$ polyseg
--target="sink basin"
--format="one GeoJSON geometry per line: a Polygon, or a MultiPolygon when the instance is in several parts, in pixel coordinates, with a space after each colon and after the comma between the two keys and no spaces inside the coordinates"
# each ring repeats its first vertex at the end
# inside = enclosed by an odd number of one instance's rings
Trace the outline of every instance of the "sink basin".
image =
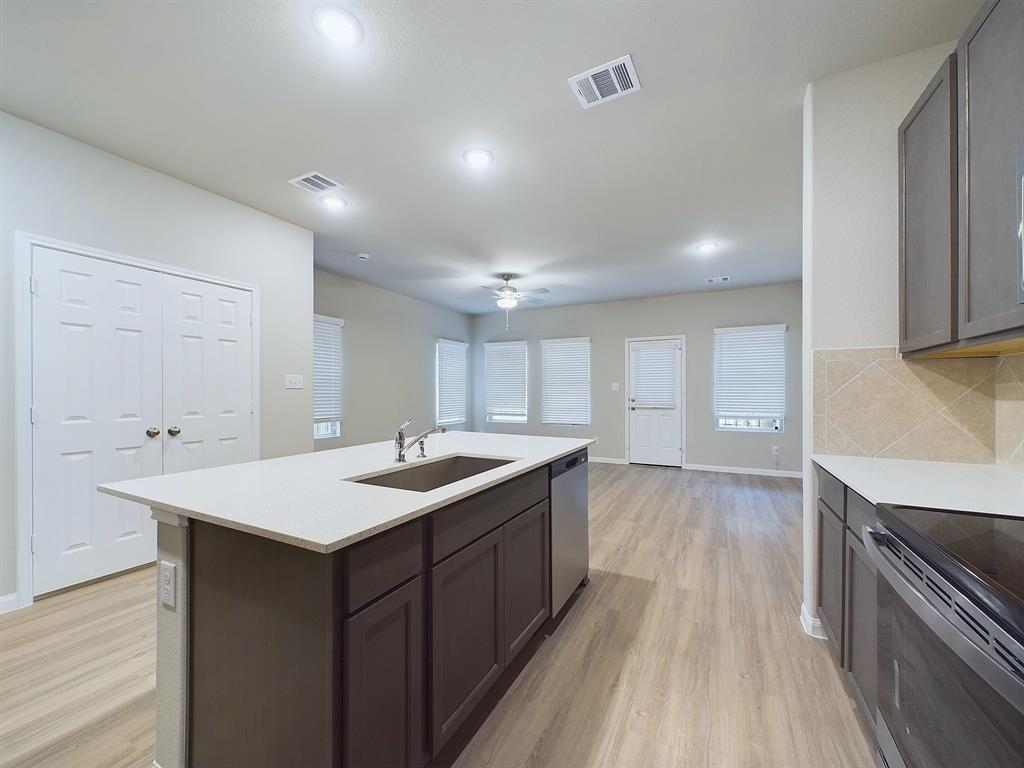
{"type": "Polygon", "coordinates": [[[459,455],[449,457],[434,461],[410,464],[402,468],[388,470],[382,473],[356,480],[354,482],[378,486],[420,492],[426,492],[510,463],[516,459],[501,459],[459,455]]]}

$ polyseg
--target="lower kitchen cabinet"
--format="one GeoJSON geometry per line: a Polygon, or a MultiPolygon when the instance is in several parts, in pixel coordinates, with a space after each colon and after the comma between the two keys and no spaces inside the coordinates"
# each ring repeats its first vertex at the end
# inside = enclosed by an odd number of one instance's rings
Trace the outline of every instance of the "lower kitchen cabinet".
{"type": "Polygon", "coordinates": [[[860,539],[849,531],[846,536],[845,563],[845,576],[844,657],[849,680],[857,703],[867,721],[874,724],[877,699],[877,627],[876,568],[860,539]]]}
{"type": "Polygon", "coordinates": [[[428,761],[425,697],[426,667],[424,641],[424,585],[422,575],[417,577],[346,619],[344,625],[343,714],[344,718],[343,747],[345,765],[355,768],[422,768],[428,761]]]}
{"type": "Polygon", "coordinates": [[[844,522],[823,502],[819,500],[817,505],[819,534],[818,541],[818,597],[817,614],[835,656],[842,664],[844,559],[845,553],[844,539],[845,529],[844,522]]]}
{"type": "Polygon", "coordinates": [[[505,662],[510,663],[550,614],[549,506],[546,499],[504,525],[505,613],[505,662]]]}
{"type": "Polygon", "coordinates": [[[432,696],[431,731],[433,752],[437,753],[483,698],[500,675],[505,665],[504,530],[500,527],[434,566],[430,573],[432,612],[431,632],[432,638],[431,663],[432,696]]]}

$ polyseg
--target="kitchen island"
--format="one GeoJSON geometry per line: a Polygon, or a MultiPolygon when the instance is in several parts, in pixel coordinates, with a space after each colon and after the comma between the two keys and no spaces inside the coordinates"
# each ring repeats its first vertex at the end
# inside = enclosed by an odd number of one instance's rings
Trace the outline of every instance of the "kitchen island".
{"type": "Polygon", "coordinates": [[[492,689],[519,668],[540,628],[551,618],[550,463],[578,453],[583,461],[591,440],[454,432],[430,437],[427,457],[396,465],[391,441],[283,458],[109,484],[99,490],[151,506],[159,527],[161,605],[158,610],[157,763],[163,768],[214,766],[423,766],[466,736],[492,689]],[[169,585],[162,582],[168,565],[176,566],[169,585]]]}

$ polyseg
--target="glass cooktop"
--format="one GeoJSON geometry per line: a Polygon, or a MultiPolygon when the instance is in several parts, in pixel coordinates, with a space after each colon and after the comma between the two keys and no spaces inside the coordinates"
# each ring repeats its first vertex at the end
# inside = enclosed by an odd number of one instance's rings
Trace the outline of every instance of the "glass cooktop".
{"type": "Polygon", "coordinates": [[[880,512],[880,520],[924,559],[960,586],[971,586],[972,579],[977,585],[970,591],[999,618],[1006,620],[1020,632],[1024,633],[1024,518],[997,518],[957,512],[884,505],[880,512]]]}

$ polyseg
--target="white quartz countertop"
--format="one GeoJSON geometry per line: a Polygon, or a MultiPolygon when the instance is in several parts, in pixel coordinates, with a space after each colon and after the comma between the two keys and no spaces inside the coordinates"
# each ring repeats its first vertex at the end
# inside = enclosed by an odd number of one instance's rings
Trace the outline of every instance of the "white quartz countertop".
{"type": "Polygon", "coordinates": [[[883,503],[1024,518],[1024,474],[994,465],[870,458],[814,454],[813,461],[872,503],[883,503]]]}
{"type": "Polygon", "coordinates": [[[407,466],[459,454],[493,458],[511,458],[513,462],[425,493],[350,482],[345,478],[358,478],[395,468],[393,440],[383,442],[100,485],[98,490],[188,518],[225,526],[327,554],[544,465],[593,444],[595,440],[450,431],[427,438],[427,459],[412,458],[417,451],[410,447],[407,466]]]}

